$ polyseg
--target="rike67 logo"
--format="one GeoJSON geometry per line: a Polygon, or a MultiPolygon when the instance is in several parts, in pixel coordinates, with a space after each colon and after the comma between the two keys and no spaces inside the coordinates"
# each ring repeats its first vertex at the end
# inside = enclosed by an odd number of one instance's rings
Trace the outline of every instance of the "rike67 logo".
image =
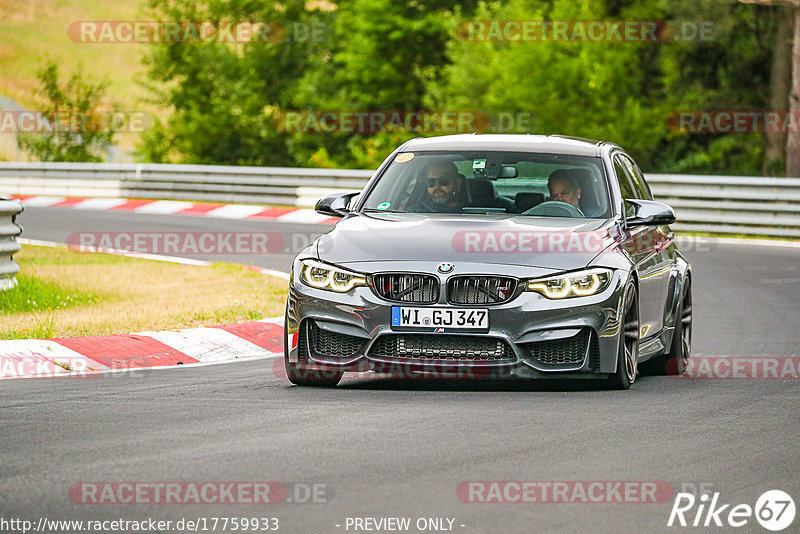
{"type": "Polygon", "coordinates": [[[780,490],[770,490],[760,495],[753,508],[748,504],[731,505],[721,502],[719,491],[710,495],[706,493],[697,497],[690,493],[677,493],[667,526],[694,527],[720,527],[727,526],[737,528],[749,525],[747,532],[753,532],[753,519],[765,529],[775,532],[783,531],[793,524],[796,514],[795,504],[790,495],[780,490]]]}

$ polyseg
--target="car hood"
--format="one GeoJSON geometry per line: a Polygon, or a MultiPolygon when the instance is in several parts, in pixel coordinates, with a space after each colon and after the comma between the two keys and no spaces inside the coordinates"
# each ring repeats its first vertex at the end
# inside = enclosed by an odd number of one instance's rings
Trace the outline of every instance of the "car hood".
{"type": "Polygon", "coordinates": [[[365,263],[371,262],[384,265],[388,262],[420,262],[505,264],[535,267],[551,270],[566,270],[584,267],[601,252],[613,244],[612,230],[615,226],[612,220],[555,218],[512,216],[499,218],[487,215],[440,215],[400,213],[355,213],[342,220],[329,232],[318,239],[316,246],[317,257],[323,261],[370,272],[365,263]]]}

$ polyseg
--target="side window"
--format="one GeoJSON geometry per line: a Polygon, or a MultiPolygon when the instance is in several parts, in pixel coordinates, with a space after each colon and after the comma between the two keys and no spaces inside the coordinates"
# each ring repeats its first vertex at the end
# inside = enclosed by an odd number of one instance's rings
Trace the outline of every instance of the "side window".
{"type": "Polygon", "coordinates": [[[618,155],[619,159],[621,159],[632,181],[636,197],[643,200],[652,200],[652,195],[643,178],[637,166],[633,163],[631,159],[623,155],[618,155]]]}
{"type": "Polygon", "coordinates": [[[648,183],[647,183],[639,166],[633,161],[633,166],[640,181],[644,187],[646,191],[648,200],[654,200],[653,195],[648,183]]]}
{"type": "MultiPolygon", "coordinates": [[[[631,183],[631,181],[628,172],[620,161],[620,156],[616,156],[614,159],[614,166],[623,199],[638,198],[631,183]]],[[[634,209],[632,205],[626,202],[625,205],[626,216],[632,216],[634,212],[634,209]]]]}

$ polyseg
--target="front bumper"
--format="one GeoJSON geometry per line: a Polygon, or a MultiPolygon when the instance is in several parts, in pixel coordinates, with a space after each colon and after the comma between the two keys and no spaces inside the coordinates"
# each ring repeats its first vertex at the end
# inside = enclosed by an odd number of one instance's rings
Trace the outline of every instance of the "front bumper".
{"type": "MultiPolygon", "coordinates": [[[[358,287],[344,295],[308,287],[295,278],[289,290],[286,318],[286,352],[289,362],[311,369],[412,374],[429,373],[444,376],[517,376],[529,378],[578,377],[598,378],[600,374],[615,373],[621,333],[621,307],[627,273],[616,270],[609,287],[597,295],[560,300],[549,300],[537,293],[524,292],[506,303],[480,307],[489,310],[489,331],[480,334],[451,331],[422,333],[394,330],[390,324],[392,306],[405,305],[423,308],[427,305],[400,304],[382,299],[368,287],[358,287]],[[425,347],[436,347],[438,357],[425,357],[425,347]],[[401,347],[407,352],[392,352],[391,347],[401,347]]],[[[438,303],[430,307],[461,307],[438,303]]]]}

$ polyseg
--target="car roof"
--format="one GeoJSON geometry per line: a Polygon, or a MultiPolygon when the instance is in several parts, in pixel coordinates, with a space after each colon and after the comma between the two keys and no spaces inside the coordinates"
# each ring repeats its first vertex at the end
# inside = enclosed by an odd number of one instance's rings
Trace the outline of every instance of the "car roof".
{"type": "Polygon", "coordinates": [[[461,134],[424,138],[417,138],[409,141],[401,147],[401,151],[437,151],[441,150],[454,151],[468,150],[487,151],[512,151],[549,153],[584,156],[600,156],[603,150],[616,145],[602,141],[557,135],[527,135],[505,134],[461,134]]]}

